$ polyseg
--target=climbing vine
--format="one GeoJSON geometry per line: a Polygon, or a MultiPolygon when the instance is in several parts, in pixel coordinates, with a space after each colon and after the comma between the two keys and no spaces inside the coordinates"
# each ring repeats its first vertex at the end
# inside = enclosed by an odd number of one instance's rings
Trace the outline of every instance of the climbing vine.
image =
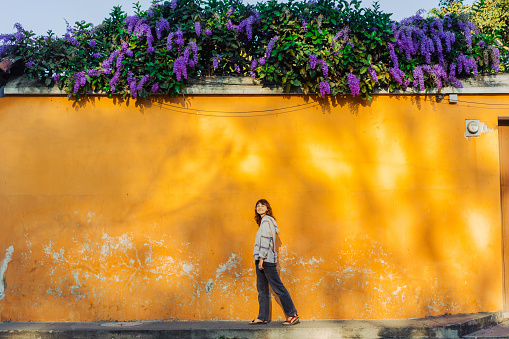
{"type": "Polygon", "coordinates": [[[218,75],[233,76],[250,76],[263,82],[281,86],[285,92],[300,91],[306,94],[317,93],[323,97],[330,95],[351,95],[369,99],[376,88],[384,88],[390,91],[405,90],[412,87],[424,90],[439,89],[446,85],[461,86],[461,78],[482,73],[495,73],[501,70],[499,49],[494,38],[479,31],[465,16],[452,13],[425,18],[421,13],[398,22],[391,21],[390,14],[383,13],[377,4],[370,8],[361,8],[360,1],[332,0],[290,1],[283,3],[271,0],[254,5],[244,4],[238,0],[173,0],[169,1],[155,1],[149,9],[143,11],[137,4],[134,16],[127,16],[120,7],[115,7],[107,18],[97,27],[83,21],[68,27],[65,35],[61,38],[50,32],[45,36],[36,36],[19,24],[15,24],[16,33],[0,35],[0,53],[22,64],[21,70],[33,79],[41,80],[48,86],[56,85],[69,93],[69,97],[77,100],[91,92],[103,92],[136,98],[157,94],[177,95],[185,92],[187,81],[192,78],[218,75]]]}

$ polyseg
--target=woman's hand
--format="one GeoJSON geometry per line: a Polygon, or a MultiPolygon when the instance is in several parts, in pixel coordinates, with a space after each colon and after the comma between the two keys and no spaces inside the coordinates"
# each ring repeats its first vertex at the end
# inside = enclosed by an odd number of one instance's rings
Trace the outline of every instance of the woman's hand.
{"type": "Polygon", "coordinates": [[[260,257],[258,266],[259,270],[263,270],[263,264],[264,260],[261,258],[260,257]]]}

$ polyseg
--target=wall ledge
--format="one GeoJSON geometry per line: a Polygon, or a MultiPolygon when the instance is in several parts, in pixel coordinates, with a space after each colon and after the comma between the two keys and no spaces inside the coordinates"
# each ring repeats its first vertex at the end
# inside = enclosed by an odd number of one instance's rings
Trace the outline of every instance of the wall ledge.
{"type": "MultiPolygon", "coordinates": [[[[187,94],[198,95],[271,95],[304,94],[300,90],[289,93],[285,93],[281,87],[274,85],[261,84],[260,80],[255,80],[250,77],[231,77],[215,76],[200,78],[190,79],[187,84],[187,94]]],[[[496,75],[484,75],[462,79],[463,88],[451,87],[445,87],[438,91],[425,92],[413,88],[406,91],[396,91],[392,93],[385,89],[376,89],[373,94],[378,95],[412,95],[463,94],[509,94],[509,74],[498,74],[496,75]]],[[[4,88],[4,92],[5,96],[16,95],[68,95],[56,86],[47,87],[43,82],[32,80],[25,76],[11,78],[4,88]]],[[[89,95],[107,95],[107,93],[101,92],[90,92],[89,95]]]]}

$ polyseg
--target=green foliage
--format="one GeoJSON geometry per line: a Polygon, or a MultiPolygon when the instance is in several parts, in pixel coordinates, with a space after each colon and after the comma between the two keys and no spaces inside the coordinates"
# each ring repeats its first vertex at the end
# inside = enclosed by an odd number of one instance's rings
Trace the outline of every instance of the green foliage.
{"type": "MultiPolygon", "coordinates": [[[[15,46],[4,52],[20,56],[26,64],[25,73],[34,79],[39,79],[49,86],[55,84],[69,92],[69,97],[77,99],[91,92],[104,92],[123,96],[146,97],[152,93],[175,95],[184,93],[188,77],[250,75],[264,82],[279,85],[287,92],[299,90],[306,94],[358,95],[368,100],[375,89],[404,90],[408,87],[420,83],[413,73],[423,68],[425,88],[429,90],[456,80],[454,72],[437,83],[438,71],[449,72],[450,65],[459,65],[462,56],[475,59],[481,72],[493,72],[494,59],[491,47],[502,33],[472,33],[472,44],[466,44],[467,32],[464,27],[471,8],[465,9],[460,1],[441,1],[447,9],[458,8],[452,15],[443,8],[436,9],[431,13],[449,26],[443,29],[456,37],[452,47],[442,56],[437,47],[431,53],[418,48],[411,54],[406,49],[406,33],[416,46],[438,34],[431,29],[435,18],[416,17],[401,23],[392,22],[389,14],[383,13],[376,2],[372,8],[361,8],[359,0],[328,0],[306,1],[290,0],[284,3],[273,0],[248,6],[239,0],[174,0],[170,1],[156,1],[148,10],[142,10],[137,2],[134,7],[137,16],[127,17],[120,7],[115,7],[101,25],[96,27],[84,22],[77,22],[64,38],[58,38],[51,31],[47,37],[36,37],[33,33],[24,31],[24,40],[13,35],[10,41],[15,46]],[[169,29],[161,29],[161,21],[168,22],[169,29]],[[390,46],[395,46],[395,54],[391,57],[390,46]],[[404,72],[402,79],[398,79],[397,71],[404,72]],[[181,31],[183,40],[176,39],[181,31]],[[478,45],[482,39],[487,46],[478,45]]],[[[466,70],[462,75],[470,75],[474,70],[466,70]]]]}

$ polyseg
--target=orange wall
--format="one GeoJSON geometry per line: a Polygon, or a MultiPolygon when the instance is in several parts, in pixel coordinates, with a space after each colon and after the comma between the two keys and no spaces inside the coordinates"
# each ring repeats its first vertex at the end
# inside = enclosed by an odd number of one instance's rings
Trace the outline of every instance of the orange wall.
{"type": "MultiPolygon", "coordinates": [[[[145,100],[125,101],[96,96],[78,105],[64,97],[0,97],[0,284],[0,321],[147,320],[151,319],[224,320],[251,319],[258,314],[252,248],[257,227],[253,219],[255,200],[266,197],[271,203],[281,229],[281,275],[303,319],[372,318],[403,318],[502,310],[502,283],[500,185],[497,119],[505,111],[436,102],[433,96],[376,96],[371,103],[346,99],[324,105],[293,108],[284,114],[242,118],[197,116],[194,110],[225,111],[267,110],[305,104],[313,99],[296,96],[187,96],[185,104],[192,114],[180,113],[166,105],[184,105],[183,98],[165,99],[164,105],[145,100]],[[464,138],[465,119],[478,117],[491,130],[472,140],[464,138]]],[[[498,103],[507,102],[507,96],[467,96],[468,101],[498,103]]],[[[273,302],[273,319],[283,318],[282,309],[273,302]]]]}

